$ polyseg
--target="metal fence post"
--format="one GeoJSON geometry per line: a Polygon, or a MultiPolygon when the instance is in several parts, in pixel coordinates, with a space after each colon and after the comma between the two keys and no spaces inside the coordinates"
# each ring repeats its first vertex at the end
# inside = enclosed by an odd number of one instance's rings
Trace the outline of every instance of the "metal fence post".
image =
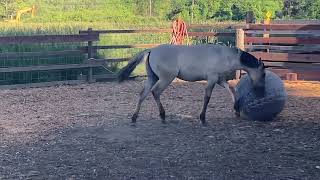
{"type": "MultiPolygon", "coordinates": [[[[88,69],[88,75],[87,79],[89,83],[93,82],[93,69],[94,68],[90,67],[88,69]]],[[[88,59],[92,58],[92,49],[93,49],[92,47],[93,43],[92,41],[88,41],[88,59]]],[[[88,34],[89,36],[92,35],[92,28],[88,28],[88,34]]]]}

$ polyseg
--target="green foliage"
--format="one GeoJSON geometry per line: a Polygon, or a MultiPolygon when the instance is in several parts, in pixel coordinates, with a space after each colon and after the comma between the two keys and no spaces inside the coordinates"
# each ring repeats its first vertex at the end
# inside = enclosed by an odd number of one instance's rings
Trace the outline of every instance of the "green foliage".
{"type": "Polygon", "coordinates": [[[281,14],[278,16],[288,19],[319,19],[320,17],[320,0],[284,0],[283,7],[282,11],[278,13],[281,14]]]}
{"type": "Polygon", "coordinates": [[[306,7],[308,8],[305,8],[310,10],[306,12],[308,12],[308,14],[306,16],[312,19],[320,19],[320,0],[309,0],[307,3],[306,7]]]}
{"type": "Polygon", "coordinates": [[[38,22],[56,22],[67,21],[90,22],[103,21],[114,22],[121,21],[125,23],[135,23],[139,21],[145,22],[149,20],[162,21],[166,21],[181,17],[187,21],[228,20],[244,20],[247,11],[252,10],[258,20],[263,19],[267,11],[271,11],[274,18],[294,18],[317,19],[320,15],[320,0],[230,0],[107,0],[40,0],[0,0],[0,16],[8,18],[10,15],[14,15],[16,11],[22,8],[29,7],[34,4],[37,6],[37,17],[33,19],[25,15],[21,18],[25,21],[38,22]]]}
{"type": "Polygon", "coordinates": [[[15,8],[16,7],[18,6],[15,0],[0,0],[0,16],[5,17],[6,17],[14,12],[15,8]]]}

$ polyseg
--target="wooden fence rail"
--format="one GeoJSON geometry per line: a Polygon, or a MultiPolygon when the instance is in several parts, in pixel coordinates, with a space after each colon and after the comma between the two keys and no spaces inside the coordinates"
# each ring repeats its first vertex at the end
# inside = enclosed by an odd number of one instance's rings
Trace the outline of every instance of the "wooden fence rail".
{"type": "Polygon", "coordinates": [[[317,32],[320,28],[320,24],[247,24],[245,29],[250,30],[286,30],[294,30],[298,31],[307,30],[317,30],[317,32]]]}
{"type": "Polygon", "coordinates": [[[99,38],[98,34],[79,34],[75,35],[51,35],[23,36],[14,36],[0,37],[0,43],[5,44],[26,44],[45,43],[57,43],[76,42],[80,42],[97,41],[100,39],[99,38]]]}
{"type": "Polygon", "coordinates": [[[33,52],[8,52],[0,53],[0,58],[6,58],[9,60],[14,60],[18,58],[38,57],[46,57],[63,56],[72,56],[81,54],[87,52],[87,50],[83,48],[79,49],[81,50],[73,50],[55,51],[51,51],[33,52]]]}

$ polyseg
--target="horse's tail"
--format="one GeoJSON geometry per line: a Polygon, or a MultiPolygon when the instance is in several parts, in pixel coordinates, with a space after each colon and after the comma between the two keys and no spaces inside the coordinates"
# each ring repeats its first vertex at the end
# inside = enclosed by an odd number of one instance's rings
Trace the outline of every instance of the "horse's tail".
{"type": "Polygon", "coordinates": [[[122,82],[123,80],[127,79],[136,67],[140,63],[148,58],[151,51],[150,49],[146,49],[138,54],[130,60],[126,66],[119,71],[117,76],[118,80],[118,82],[122,82]]]}

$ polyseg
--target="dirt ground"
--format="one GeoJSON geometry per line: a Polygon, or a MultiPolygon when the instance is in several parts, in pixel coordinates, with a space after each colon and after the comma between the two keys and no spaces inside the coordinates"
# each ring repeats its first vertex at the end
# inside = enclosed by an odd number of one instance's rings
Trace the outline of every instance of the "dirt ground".
{"type": "Polygon", "coordinates": [[[134,109],[138,96],[143,84],[142,80],[131,80],[121,84],[110,82],[106,82],[68,86],[11,90],[0,90],[0,179],[186,179],[311,179],[320,179],[320,83],[314,82],[286,82],[286,87],[289,94],[289,98],[284,110],[275,120],[268,122],[255,122],[237,118],[233,112],[231,99],[225,90],[217,86],[214,90],[207,112],[208,126],[204,127],[200,124],[199,115],[202,106],[205,84],[176,82],[170,85],[161,97],[167,114],[167,124],[161,124],[156,105],[150,94],[142,106],[136,127],[130,126],[130,117],[134,109]]]}

